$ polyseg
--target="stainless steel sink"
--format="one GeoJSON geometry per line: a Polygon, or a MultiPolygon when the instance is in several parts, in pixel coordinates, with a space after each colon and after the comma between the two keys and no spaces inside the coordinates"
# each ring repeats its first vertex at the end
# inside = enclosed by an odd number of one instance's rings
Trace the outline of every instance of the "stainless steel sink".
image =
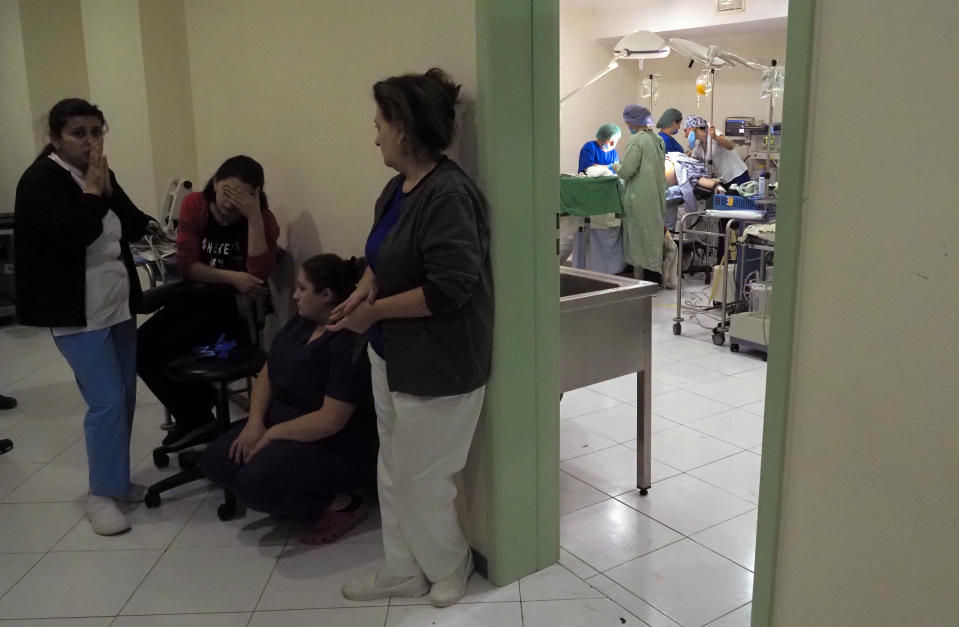
{"type": "Polygon", "coordinates": [[[653,283],[561,266],[560,275],[561,386],[564,392],[632,373],[637,373],[637,488],[645,495],[650,485],[650,398],[651,299],[658,287],[653,283]]]}

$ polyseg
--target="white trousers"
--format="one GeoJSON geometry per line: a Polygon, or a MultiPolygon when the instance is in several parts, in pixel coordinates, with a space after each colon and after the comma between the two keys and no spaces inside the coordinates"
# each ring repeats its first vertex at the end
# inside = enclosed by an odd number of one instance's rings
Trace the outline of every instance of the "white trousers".
{"type": "Polygon", "coordinates": [[[457,493],[453,478],[465,465],[485,395],[485,386],[466,394],[440,397],[424,397],[390,391],[387,383],[386,364],[372,349],[368,349],[380,444],[377,472],[385,561],[383,575],[407,578],[421,573],[434,582],[451,575],[465,558],[469,547],[460,528],[454,503],[457,493]]]}

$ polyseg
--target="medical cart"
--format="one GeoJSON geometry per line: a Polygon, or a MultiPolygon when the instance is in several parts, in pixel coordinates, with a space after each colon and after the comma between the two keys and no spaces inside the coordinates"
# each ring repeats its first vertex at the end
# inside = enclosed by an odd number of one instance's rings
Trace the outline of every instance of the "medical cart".
{"type": "MultiPolygon", "coordinates": [[[[746,272],[738,272],[736,293],[731,303],[728,291],[728,279],[730,267],[729,243],[735,241],[737,248],[745,250],[744,243],[740,239],[733,240],[733,234],[738,233],[740,225],[748,223],[766,223],[775,218],[775,198],[751,200],[743,197],[714,194],[713,208],[705,211],[686,213],[677,223],[678,242],[679,250],[682,250],[686,233],[700,234],[706,237],[725,238],[727,250],[722,259],[722,281],[721,300],[719,301],[720,321],[713,330],[713,343],[722,346],[730,329],[729,317],[743,293],[746,272]],[[703,216],[728,220],[724,233],[686,229],[686,222],[691,216],[703,216]]],[[[676,311],[673,327],[673,333],[679,336],[682,332],[683,313],[682,294],[682,261],[677,262],[676,311]]],[[[737,254],[737,261],[742,258],[743,254],[737,254]]],[[[740,349],[738,343],[733,351],[740,349]]]]}

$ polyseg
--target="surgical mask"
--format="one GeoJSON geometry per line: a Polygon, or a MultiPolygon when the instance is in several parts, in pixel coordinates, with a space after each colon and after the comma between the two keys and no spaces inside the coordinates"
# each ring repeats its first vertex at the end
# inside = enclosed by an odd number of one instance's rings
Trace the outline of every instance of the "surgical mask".
{"type": "Polygon", "coordinates": [[[637,133],[639,129],[629,128],[630,134],[634,134],[633,135],[637,133]]]}
{"type": "Polygon", "coordinates": [[[678,126],[677,128],[674,129],[671,134],[672,135],[678,134],[679,130],[678,126]]]}
{"type": "Polygon", "coordinates": [[[696,141],[696,134],[693,130],[693,132],[689,133],[688,138],[687,136],[689,148],[692,149],[695,147],[696,141]]]}
{"type": "Polygon", "coordinates": [[[608,144],[606,144],[604,143],[601,147],[601,148],[603,152],[607,152],[611,150],[612,148],[613,147],[608,144]]]}

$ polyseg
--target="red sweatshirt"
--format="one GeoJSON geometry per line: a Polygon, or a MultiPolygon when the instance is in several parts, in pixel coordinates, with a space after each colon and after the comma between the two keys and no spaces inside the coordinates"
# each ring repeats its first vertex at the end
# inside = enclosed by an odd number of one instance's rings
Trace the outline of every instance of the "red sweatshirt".
{"type": "Polygon", "coordinates": [[[244,218],[229,226],[220,225],[211,215],[207,202],[201,192],[193,192],[183,199],[180,212],[177,239],[177,267],[184,278],[189,278],[189,271],[194,263],[203,263],[215,268],[247,272],[265,281],[269,278],[275,265],[279,228],[275,217],[269,209],[261,208],[267,251],[257,256],[247,256],[248,225],[244,218]]]}

